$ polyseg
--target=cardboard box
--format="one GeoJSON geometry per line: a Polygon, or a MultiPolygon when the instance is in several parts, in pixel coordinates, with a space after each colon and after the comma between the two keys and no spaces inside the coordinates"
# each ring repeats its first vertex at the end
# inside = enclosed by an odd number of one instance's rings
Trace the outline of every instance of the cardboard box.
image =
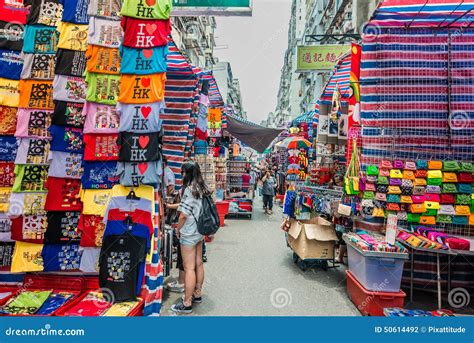
{"type": "Polygon", "coordinates": [[[334,259],[334,247],[337,236],[332,224],[328,221],[320,217],[318,217],[311,220],[302,222],[300,221],[293,221],[288,232],[288,242],[293,251],[302,259],[334,259]]]}

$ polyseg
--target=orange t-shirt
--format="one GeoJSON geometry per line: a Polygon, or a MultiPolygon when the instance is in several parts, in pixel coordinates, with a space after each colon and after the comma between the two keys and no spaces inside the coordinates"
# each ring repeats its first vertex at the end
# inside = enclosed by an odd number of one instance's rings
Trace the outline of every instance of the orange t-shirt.
{"type": "Polygon", "coordinates": [[[162,101],[164,98],[164,92],[166,77],[166,73],[156,73],[158,74],[144,75],[121,75],[120,84],[121,82],[119,101],[123,103],[135,104],[158,102],[162,101]]]}
{"type": "Polygon", "coordinates": [[[219,108],[208,108],[208,121],[211,122],[220,122],[221,120],[221,109],[219,108]]]}
{"type": "Polygon", "coordinates": [[[20,80],[19,84],[20,94],[20,99],[18,107],[38,109],[54,109],[53,94],[53,82],[45,80],[20,80]]]}
{"type": "Polygon", "coordinates": [[[112,74],[120,74],[120,66],[121,60],[120,53],[118,48],[112,48],[101,46],[93,45],[89,45],[85,55],[87,59],[87,70],[90,72],[112,74]]]}

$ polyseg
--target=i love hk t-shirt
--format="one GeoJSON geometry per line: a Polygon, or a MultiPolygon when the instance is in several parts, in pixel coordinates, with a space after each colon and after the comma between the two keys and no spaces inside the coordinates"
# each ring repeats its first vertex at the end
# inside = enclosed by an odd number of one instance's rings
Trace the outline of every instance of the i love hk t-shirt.
{"type": "Polygon", "coordinates": [[[118,162],[117,172],[120,176],[120,184],[126,186],[132,186],[136,187],[142,184],[149,185],[155,185],[159,184],[161,180],[162,170],[162,165],[161,161],[156,161],[152,162],[118,162]]]}
{"type": "Polygon", "coordinates": [[[19,81],[23,66],[23,60],[20,55],[22,54],[18,51],[10,50],[0,49],[0,77],[3,78],[11,79],[19,81]]]}
{"type": "Polygon", "coordinates": [[[148,133],[161,131],[161,122],[160,117],[165,108],[165,101],[146,104],[123,104],[119,102],[117,105],[117,110],[120,115],[120,131],[122,132],[126,131],[140,133],[148,133]]]}
{"type": "MultiPolygon", "coordinates": [[[[18,107],[26,108],[43,109],[54,109],[53,94],[53,85],[52,81],[46,80],[20,80],[20,81],[17,87],[21,89],[19,101],[17,104],[18,107]]],[[[0,78],[0,88],[2,83],[0,78]]],[[[0,92],[1,95],[4,96],[3,92],[0,92]]],[[[15,105],[10,104],[11,107],[15,105]]]]}
{"type": "Polygon", "coordinates": [[[84,137],[85,148],[84,151],[84,161],[114,161],[118,160],[119,148],[117,144],[118,134],[85,134],[84,137]]]}
{"type": "Polygon", "coordinates": [[[120,116],[115,106],[86,102],[83,113],[86,115],[86,121],[84,127],[84,133],[96,133],[100,134],[111,133],[118,133],[120,124],[120,116]]]}
{"type": "Polygon", "coordinates": [[[134,48],[151,48],[161,46],[166,46],[168,43],[168,36],[171,32],[171,24],[169,19],[163,20],[146,20],[127,17],[123,17],[121,23],[124,33],[123,46],[134,48]]]}
{"type": "Polygon", "coordinates": [[[121,48],[122,57],[121,72],[124,74],[129,74],[146,75],[167,72],[167,66],[166,59],[168,52],[168,46],[163,46],[161,47],[143,49],[139,49],[124,47],[121,48]]]}
{"type": "Polygon", "coordinates": [[[172,9],[172,0],[124,0],[122,5],[121,14],[125,16],[136,18],[149,19],[169,19],[172,9]]]}
{"type": "Polygon", "coordinates": [[[103,104],[114,105],[116,104],[119,97],[121,79],[119,75],[114,75],[86,72],[86,81],[88,86],[87,91],[86,100],[90,102],[94,102],[103,104]]]}
{"type": "Polygon", "coordinates": [[[120,95],[118,99],[120,102],[128,104],[142,104],[146,103],[159,102],[164,99],[164,92],[166,77],[166,73],[159,73],[145,76],[135,75],[122,75],[120,79],[120,95]]]}
{"type": "Polygon", "coordinates": [[[56,57],[55,55],[47,54],[23,54],[23,68],[21,72],[21,78],[24,79],[51,80],[54,78],[54,73],[56,57]]]}
{"type": "Polygon", "coordinates": [[[120,146],[119,161],[124,162],[143,162],[158,161],[161,157],[160,150],[161,138],[159,133],[148,133],[138,134],[130,132],[121,132],[116,143],[120,146]]]}
{"type": "Polygon", "coordinates": [[[23,52],[33,54],[55,54],[58,47],[59,33],[56,29],[56,27],[45,26],[41,25],[27,25],[25,29],[24,36],[23,52]]]}
{"type": "Polygon", "coordinates": [[[85,55],[87,59],[87,70],[90,72],[110,74],[120,74],[120,65],[121,61],[120,52],[118,48],[111,48],[102,46],[94,45],[89,45],[85,55]]]}
{"type": "Polygon", "coordinates": [[[57,29],[60,33],[58,44],[58,48],[71,50],[82,51],[86,51],[87,47],[88,30],[89,26],[87,25],[81,25],[69,23],[61,22],[57,29]]]}

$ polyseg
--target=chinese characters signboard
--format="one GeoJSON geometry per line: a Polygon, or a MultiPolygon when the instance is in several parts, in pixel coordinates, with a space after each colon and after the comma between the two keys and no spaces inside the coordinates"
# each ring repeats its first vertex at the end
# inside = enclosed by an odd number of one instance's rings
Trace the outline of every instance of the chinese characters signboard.
{"type": "Polygon", "coordinates": [[[173,0],[173,10],[172,15],[177,16],[211,15],[218,16],[252,16],[252,11],[251,0],[173,0]]]}
{"type": "Polygon", "coordinates": [[[329,70],[333,69],[338,59],[344,54],[350,51],[350,45],[315,45],[311,46],[297,46],[297,71],[302,72],[306,71],[329,70]]]}

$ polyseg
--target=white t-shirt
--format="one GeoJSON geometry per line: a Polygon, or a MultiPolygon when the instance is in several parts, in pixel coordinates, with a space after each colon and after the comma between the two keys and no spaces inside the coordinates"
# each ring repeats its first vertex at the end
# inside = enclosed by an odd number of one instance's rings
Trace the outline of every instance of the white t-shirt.
{"type": "Polygon", "coordinates": [[[168,187],[170,185],[175,185],[176,182],[174,173],[173,172],[169,166],[166,166],[164,172],[164,181],[165,187],[168,187]]]}

